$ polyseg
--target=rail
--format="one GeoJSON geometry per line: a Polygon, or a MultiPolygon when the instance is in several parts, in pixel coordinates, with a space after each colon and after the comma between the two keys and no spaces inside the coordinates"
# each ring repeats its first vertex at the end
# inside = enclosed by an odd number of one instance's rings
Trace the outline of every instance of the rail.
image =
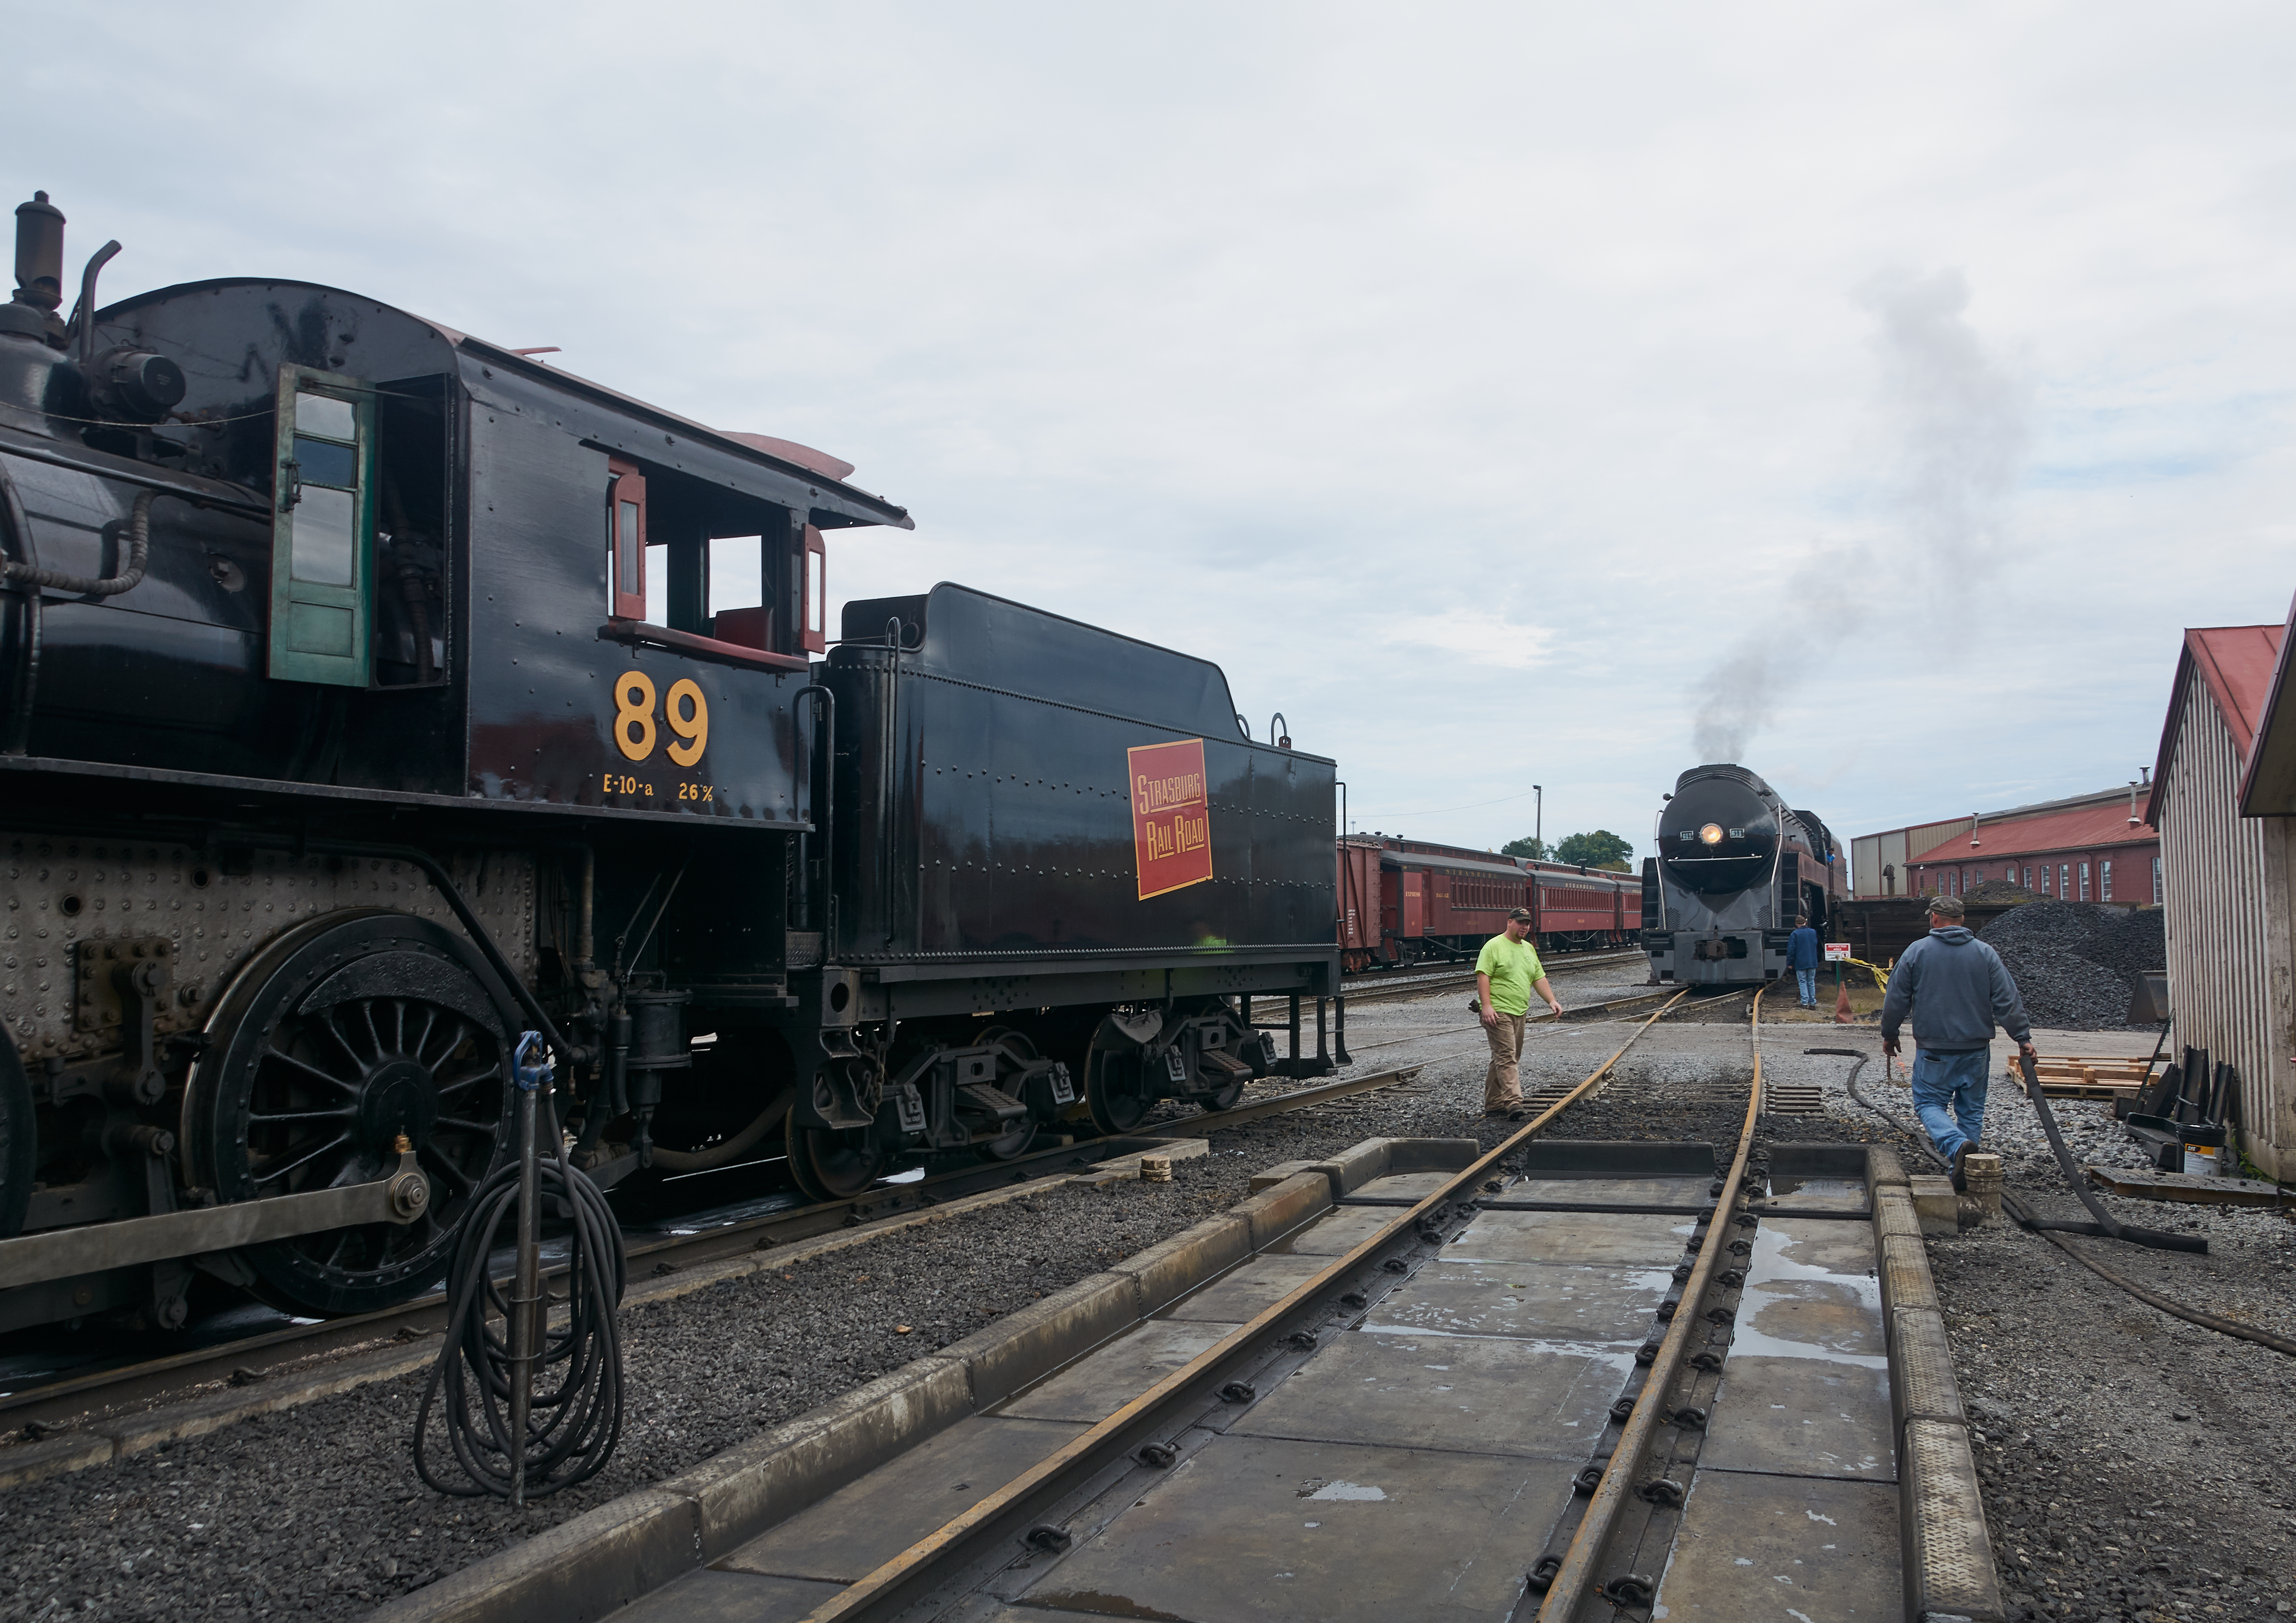
{"type": "MultiPolygon", "coordinates": [[[[1679,1372],[1697,1314],[1682,1310],[1672,1320],[1642,1389],[1649,1398],[1635,1406],[1537,1615],[1537,1623],[1572,1623],[1592,1591],[1596,1568],[1664,1414],[1663,1396],[1679,1372]]],[[[1699,1255],[1681,1295],[1685,1305],[1702,1300],[1727,1242],[1726,1216],[1734,1210],[1743,1184],[1763,1094],[1759,1007],[1767,985],[1754,994],[1751,1012],[1752,1076],[1746,1113],[1713,1222],[1706,1225],[1699,1255]]]]}
{"type": "MultiPolygon", "coordinates": [[[[635,1269],[664,1264],[683,1269],[762,1247],[777,1246],[906,1218],[943,1201],[1025,1182],[1067,1175],[1139,1148],[1144,1140],[1193,1137],[1410,1082],[1423,1067],[1412,1063],[1247,1101],[1227,1111],[1149,1122],[1128,1136],[1041,1150],[898,1184],[881,1184],[860,1198],[798,1207],[682,1234],[647,1236],[644,1230],[628,1230],[627,1258],[635,1269]]],[[[57,1425],[105,1406],[115,1411],[275,1365],[355,1349],[381,1340],[420,1339],[444,1330],[447,1307],[443,1293],[435,1292],[393,1307],[311,1324],[291,1325],[193,1350],[33,1383],[0,1394],[0,1412],[12,1427],[57,1425]]],[[[217,1209],[248,1214],[275,1202],[259,1201],[217,1209]]],[[[563,1266],[545,1261],[546,1276],[562,1278],[563,1266]]]]}

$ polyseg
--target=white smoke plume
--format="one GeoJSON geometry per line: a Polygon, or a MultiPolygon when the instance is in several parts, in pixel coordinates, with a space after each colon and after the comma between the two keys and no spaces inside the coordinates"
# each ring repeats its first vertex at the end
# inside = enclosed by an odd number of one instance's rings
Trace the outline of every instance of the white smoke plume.
{"type": "MultiPolygon", "coordinates": [[[[2031,387],[2021,369],[1989,348],[1965,318],[1970,290],[1958,271],[1878,278],[1861,291],[1860,301],[1875,318],[1882,425],[1887,439],[1887,503],[1905,541],[1888,560],[1893,602],[1923,619],[1924,637],[1968,635],[1987,594],[1972,590],[1989,572],[2005,514],[2031,442],[2031,387]]],[[[1700,762],[1739,761],[1781,703],[1866,620],[1869,608],[1856,598],[1857,557],[1846,548],[1814,546],[1760,611],[1764,629],[1745,637],[1699,682],[1692,741],[1700,762]]]]}

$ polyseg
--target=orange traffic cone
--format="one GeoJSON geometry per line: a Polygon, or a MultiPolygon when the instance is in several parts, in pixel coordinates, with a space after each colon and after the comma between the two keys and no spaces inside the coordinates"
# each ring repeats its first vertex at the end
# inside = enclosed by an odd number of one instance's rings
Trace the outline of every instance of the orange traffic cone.
{"type": "Polygon", "coordinates": [[[1845,980],[1838,984],[1838,993],[1834,1013],[1834,1023],[1846,1024],[1855,1023],[1845,980]]]}

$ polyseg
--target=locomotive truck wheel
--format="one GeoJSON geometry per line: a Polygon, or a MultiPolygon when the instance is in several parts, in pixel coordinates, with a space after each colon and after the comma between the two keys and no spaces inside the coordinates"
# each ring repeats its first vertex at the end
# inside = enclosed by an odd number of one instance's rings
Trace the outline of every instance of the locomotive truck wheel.
{"type": "Polygon", "coordinates": [[[489,965],[463,938],[433,922],[382,909],[324,914],[289,931],[250,960],[221,997],[207,1028],[209,1042],[186,1086],[182,1125],[193,1176],[226,1203],[373,1180],[397,1163],[396,1139],[406,1135],[433,1187],[424,1213],[406,1225],[379,1223],[267,1242],[241,1251],[266,1298],[295,1313],[325,1316],[378,1310],[418,1295],[443,1275],[456,1224],[472,1191],[507,1148],[505,1071],[521,1012],[489,965]]]}
{"type": "Polygon", "coordinates": [[[1236,1079],[1223,1086],[1201,1102],[1207,1112],[1223,1111],[1233,1108],[1240,1099],[1245,1085],[1242,1079],[1236,1079]]]}
{"type": "Polygon", "coordinates": [[[0,1032],[0,1239],[20,1234],[27,1214],[37,1167],[37,1126],[32,1093],[13,1043],[5,1032],[0,1032]]]}
{"type": "MultiPolygon", "coordinates": [[[[992,1160],[1003,1160],[1015,1158],[1026,1149],[1035,1135],[1036,1122],[1024,1113],[1016,1124],[994,1138],[975,1142],[972,1149],[992,1160]]],[[[1027,1064],[1036,1062],[1039,1053],[1025,1035],[1011,1028],[991,1027],[975,1037],[975,1045],[999,1044],[1027,1064]]],[[[1000,1086],[998,1091],[1006,1092],[1020,1103],[1019,1096],[1000,1086]]],[[[1019,1086],[1017,1077],[1013,1079],[1013,1086],[1019,1086]]]]}
{"type": "Polygon", "coordinates": [[[1141,1046],[1106,1021],[1095,1034],[1086,1057],[1086,1102],[1094,1123],[1104,1135],[1125,1135],[1136,1129],[1148,1114],[1154,1102],[1144,1089],[1141,1046]]]}
{"type": "Polygon", "coordinates": [[[850,1200],[869,1190],[879,1177],[886,1159],[885,1148],[873,1126],[848,1129],[823,1129],[800,1125],[793,1114],[787,1119],[785,1139],[790,1169],[800,1190],[815,1202],[850,1200]]]}

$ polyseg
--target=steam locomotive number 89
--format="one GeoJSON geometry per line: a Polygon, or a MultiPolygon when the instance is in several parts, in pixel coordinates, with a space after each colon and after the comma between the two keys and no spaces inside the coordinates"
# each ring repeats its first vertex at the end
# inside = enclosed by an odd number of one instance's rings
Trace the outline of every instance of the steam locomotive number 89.
{"type": "Polygon", "coordinates": [[[850,465],[787,440],[710,429],[367,298],[301,283],[225,278],[96,305],[97,255],[64,322],[62,216],[42,196],[19,209],[18,291],[0,313],[0,1329],[89,1316],[180,1325],[195,1277],[211,1275],[307,1314],[383,1307],[436,1280],[462,1203],[504,1152],[507,1067],[521,1031],[542,1031],[559,1063],[561,1127],[599,1182],[780,1156],[816,1199],[853,1196],[905,1157],[1016,1155],[1054,1121],[1126,1131],[1168,1098],[1218,1104],[1279,1062],[1246,1000],[1334,993],[1333,763],[1249,739],[1217,666],[959,586],[848,605],[837,645],[826,635],[825,532],[911,520],[849,480],[850,465]],[[710,583],[738,564],[759,602],[724,607],[710,583]]]}

